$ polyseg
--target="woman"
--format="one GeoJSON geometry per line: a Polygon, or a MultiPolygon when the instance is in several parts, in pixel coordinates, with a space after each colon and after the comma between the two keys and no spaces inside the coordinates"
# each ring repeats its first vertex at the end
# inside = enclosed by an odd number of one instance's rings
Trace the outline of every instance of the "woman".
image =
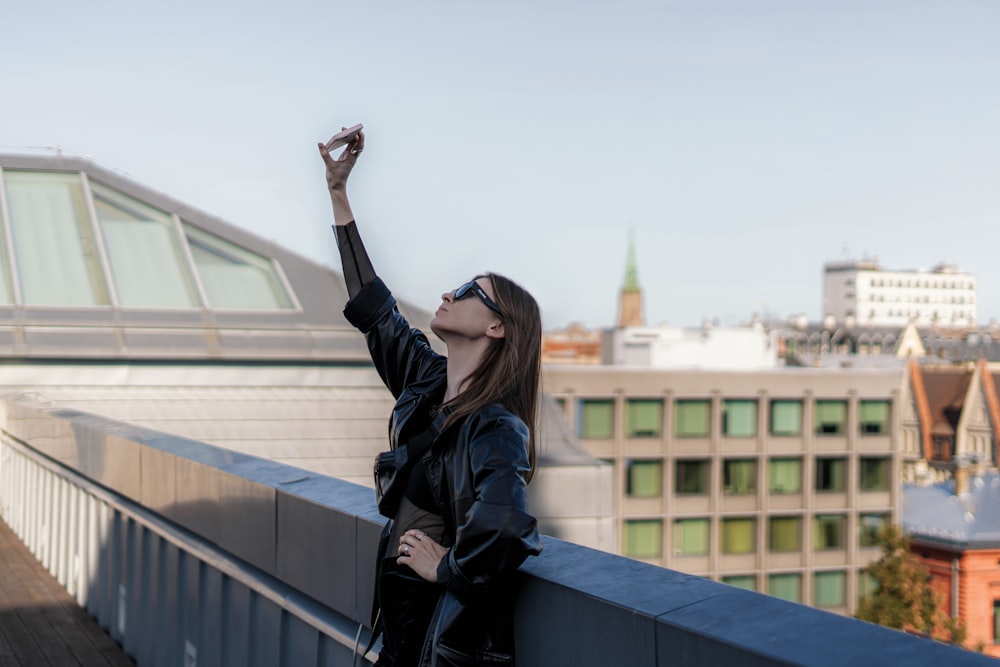
{"type": "Polygon", "coordinates": [[[430,329],[447,345],[448,357],[436,354],[421,331],[411,328],[395,307],[395,300],[375,273],[360,240],[346,192],[347,179],[364,147],[363,133],[336,159],[319,143],[334,211],[335,227],[349,297],[344,316],[364,333],[376,368],[397,401],[390,420],[390,449],[375,462],[380,512],[389,518],[378,549],[376,600],[383,640],[378,666],[513,665],[513,575],[525,558],[542,550],[534,519],[526,510],[526,486],[533,472],[535,446],[533,433],[538,399],[541,324],[537,304],[525,290],[502,276],[487,273],[443,295],[430,329]]]}

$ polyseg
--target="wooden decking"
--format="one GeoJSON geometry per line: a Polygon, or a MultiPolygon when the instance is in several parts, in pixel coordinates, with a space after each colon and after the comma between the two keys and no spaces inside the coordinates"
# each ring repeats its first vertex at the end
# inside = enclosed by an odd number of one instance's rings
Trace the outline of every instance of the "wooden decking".
{"type": "Polygon", "coordinates": [[[125,667],[135,665],[115,643],[40,564],[4,522],[0,519],[0,667],[14,666],[107,667],[125,667]]]}

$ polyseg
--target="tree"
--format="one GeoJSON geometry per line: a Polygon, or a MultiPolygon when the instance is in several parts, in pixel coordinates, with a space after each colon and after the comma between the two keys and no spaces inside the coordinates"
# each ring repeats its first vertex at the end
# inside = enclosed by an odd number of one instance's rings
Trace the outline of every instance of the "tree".
{"type": "Polygon", "coordinates": [[[941,596],[931,587],[929,570],[910,553],[908,539],[897,526],[890,526],[879,534],[877,542],[882,551],[882,556],[864,569],[877,586],[875,591],[861,598],[855,614],[856,618],[961,646],[965,640],[966,629],[962,621],[950,617],[943,609],[941,596]]]}

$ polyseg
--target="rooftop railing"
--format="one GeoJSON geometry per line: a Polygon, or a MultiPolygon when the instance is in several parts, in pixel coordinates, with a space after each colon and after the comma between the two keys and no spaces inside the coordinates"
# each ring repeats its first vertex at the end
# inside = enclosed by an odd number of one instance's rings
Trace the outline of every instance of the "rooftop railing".
{"type": "MultiPolygon", "coordinates": [[[[368,642],[375,546],[382,524],[370,489],[258,458],[75,411],[8,399],[0,403],[0,513],[36,556],[140,665],[317,665],[352,665],[357,644],[368,642]]],[[[804,606],[545,537],[544,552],[523,565],[517,609],[518,664],[524,667],[563,665],[746,665],[942,664],[953,665],[995,665],[992,658],[804,606]]]]}

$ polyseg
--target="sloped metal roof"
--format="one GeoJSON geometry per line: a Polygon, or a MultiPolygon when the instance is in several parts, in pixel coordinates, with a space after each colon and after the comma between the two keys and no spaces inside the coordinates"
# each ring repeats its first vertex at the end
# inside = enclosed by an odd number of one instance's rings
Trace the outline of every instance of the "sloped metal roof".
{"type": "Polygon", "coordinates": [[[963,548],[1000,548],[1000,475],[996,471],[970,477],[967,494],[954,495],[954,480],[928,486],[903,485],[902,524],[904,531],[912,537],[924,541],[963,548]]]}
{"type": "MultiPolygon", "coordinates": [[[[222,240],[275,262],[298,307],[279,310],[232,310],[204,307],[177,309],[108,305],[78,306],[0,304],[0,357],[30,359],[61,359],[254,360],[336,362],[367,362],[369,357],[363,341],[341,314],[348,295],[339,273],[218,218],[81,158],[0,155],[0,170],[23,170],[85,174],[91,181],[110,188],[222,240]]],[[[432,314],[411,304],[400,303],[400,309],[415,326],[427,330],[432,314]]],[[[8,262],[0,256],[0,268],[8,262]]]]}

